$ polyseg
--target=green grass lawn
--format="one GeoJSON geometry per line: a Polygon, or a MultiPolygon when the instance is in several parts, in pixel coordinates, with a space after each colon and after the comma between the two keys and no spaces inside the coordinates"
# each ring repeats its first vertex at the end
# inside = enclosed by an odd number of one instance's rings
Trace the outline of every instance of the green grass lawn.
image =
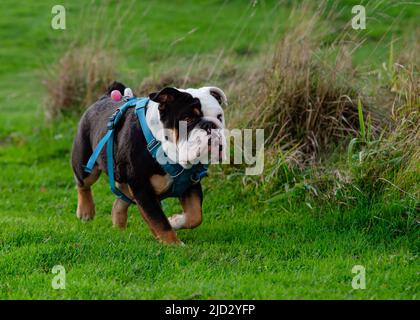
{"type": "MultiPolygon", "coordinates": [[[[0,212],[1,247],[0,270],[0,294],[2,298],[234,298],[415,298],[418,290],[418,266],[415,262],[415,235],[402,232],[404,225],[392,225],[387,221],[395,212],[382,213],[372,208],[361,207],[343,211],[336,209],[318,208],[311,210],[305,205],[266,202],[262,195],[256,195],[251,188],[242,188],[240,178],[227,179],[214,169],[211,178],[205,180],[204,222],[197,230],[179,231],[179,237],[186,243],[185,247],[162,246],[155,241],[135,208],[130,208],[128,229],[122,232],[112,227],[110,213],[113,198],[103,177],[94,189],[98,213],[94,221],[82,224],[75,217],[76,195],[69,166],[69,147],[73,130],[70,123],[50,130],[45,129],[15,146],[2,146],[0,159],[2,168],[0,212]],[[364,265],[367,275],[367,290],[353,290],[351,286],[352,275],[351,270],[354,265],[364,265]],[[65,266],[67,273],[67,289],[55,290],[51,288],[52,267],[59,264],[65,266]]],[[[172,200],[164,203],[166,213],[180,212],[176,201],[172,200]]]]}
{"type": "MultiPolygon", "coordinates": [[[[406,224],[404,207],[398,204],[368,202],[345,208],[285,198],[269,202],[270,195],[251,185],[243,185],[241,176],[230,175],[216,167],[211,168],[209,178],[204,179],[204,222],[198,229],[178,232],[186,247],[163,246],[156,242],[135,208],[129,208],[129,227],[124,232],[113,228],[110,213],[113,199],[104,176],[94,187],[97,211],[96,219],[86,224],[78,221],[75,214],[77,197],[69,162],[71,145],[78,119],[66,118],[58,123],[46,124],[43,118],[42,107],[44,96],[40,72],[46,63],[52,63],[59,53],[55,49],[72,37],[72,28],[78,26],[83,1],[67,1],[69,34],[49,30],[52,1],[29,1],[19,5],[12,1],[2,1],[0,7],[0,299],[53,299],[57,298],[76,299],[232,299],[417,299],[419,294],[418,267],[418,233],[406,224]],[[354,290],[351,285],[353,265],[363,265],[366,269],[366,290],[354,290]],[[53,265],[63,265],[66,270],[66,290],[54,290],[51,285],[53,265]]],[[[282,6],[274,10],[271,2],[265,2],[256,9],[244,1],[203,1],[201,6],[195,1],[182,2],[164,1],[158,3],[143,1],[123,29],[140,28],[139,41],[121,50],[126,56],[120,67],[122,80],[131,69],[145,70],[140,77],[154,72],[163,58],[188,60],[196,53],[211,55],[230,44],[233,58],[263,49],[273,13],[286,16],[290,7],[282,6]],[[194,28],[198,29],[178,45],[168,46],[194,28]],[[145,11],[149,14],[138,24],[136,18],[145,11]]],[[[174,199],[164,202],[166,214],[179,213],[180,207],[174,199]]],[[[405,28],[398,23],[395,32],[403,32],[405,28]]],[[[367,44],[375,47],[375,36],[367,44]]],[[[387,48],[379,49],[385,57],[387,48]]]]}

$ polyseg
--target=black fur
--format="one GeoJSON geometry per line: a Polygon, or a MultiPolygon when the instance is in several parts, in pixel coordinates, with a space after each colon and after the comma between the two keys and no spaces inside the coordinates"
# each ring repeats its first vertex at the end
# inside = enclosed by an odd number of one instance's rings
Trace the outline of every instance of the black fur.
{"type": "Polygon", "coordinates": [[[187,93],[179,91],[177,89],[168,87],[163,89],[159,92],[153,93],[149,95],[149,98],[159,104],[159,108],[160,118],[165,128],[178,130],[179,121],[187,121],[187,134],[193,129],[203,115],[201,108],[201,104],[199,99],[193,97],[187,93]]]}
{"type": "Polygon", "coordinates": [[[126,88],[126,86],[121,83],[115,81],[108,87],[107,92],[107,94],[110,95],[113,90],[118,90],[123,95],[126,88]]]}

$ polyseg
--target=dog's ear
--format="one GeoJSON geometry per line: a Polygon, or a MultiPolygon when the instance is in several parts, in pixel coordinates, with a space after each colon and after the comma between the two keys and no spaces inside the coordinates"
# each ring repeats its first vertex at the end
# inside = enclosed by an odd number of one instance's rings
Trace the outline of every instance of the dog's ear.
{"type": "Polygon", "coordinates": [[[221,106],[223,105],[227,105],[227,98],[225,94],[220,88],[216,87],[207,87],[209,91],[210,95],[211,95],[218,101],[221,106]]]}
{"type": "Polygon", "coordinates": [[[149,98],[153,101],[159,103],[159,110],[163,110],[167,104],[169,104],[175,100],[181,93],[181,92],[176,89],[172,87],[166,87],[160,91],[149,94],[149,98]]]}

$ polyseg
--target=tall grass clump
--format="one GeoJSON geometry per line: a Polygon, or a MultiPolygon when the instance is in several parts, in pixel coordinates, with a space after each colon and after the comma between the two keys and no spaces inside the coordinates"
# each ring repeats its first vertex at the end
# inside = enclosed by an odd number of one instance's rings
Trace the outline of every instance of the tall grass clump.
{"type": "Polygon", "coordinates": [[[44,74],[44,84],[46,92],[46,100],[44,104],[46,119],[53,119],[67,113],[78,114],[102,95],[111,82],[117,78],[117,66],[120,61],[116,58],[121,56],[117,48],[122,47],[128,50],[131,48],[131,38],[136,34],[134,29],[132,34],[126,35],[123,31],[123,23],[127,23],[132,18],[134,1],[128,2],[121,2],[105,1],[100,3],[94,2],[86,3],[82,10],[78,28],[72,28],[66,33],[66,37],[58,39],[56,51],[60,53],[56,62],[51,66],[46,66],[44,74]],[[107,16],[106,21],[101,17],[107,16]]]}
{"type": "Polygon", "coordinates": [[[48,97],[45,106],[46,115],[48,119],[52,119],[63,114],[78,112],[96,100],[100,94],[104,93],[107,87],[116,77],[116,71],[114,65],[114,56],[108,52],[102,49],[87,47],[75,47],[66,52],[50,70],[48,75],[44,82],[48,97]]]}
{"type": "Polygon", "coordinates": [[[415,65],[406,65],[396,64],[395,76],[391,88],[394,93],[392,119],[390,126],[383,130],[382,134],[376,139],[369,137],[364,138],[360,137],[356,148],[350,152],[350,166],[353,170],[355,182],[365,197],[372,199],[377,196],[382,198],[391,195],[406,198],[419,202],[420,196],[420,91],[420,82],[415,65]]]}
{"type": "MultiPolygon", "coordinates": [[[[382,84],[383,90],[378,93],[390,100],[381,108],[390,108],[391,118],[382,124],[379,134],[373,134],[372,124],[369,117],[365,116],[363,104],[358,100],[359,131],[356,136],[349,142],[346,156],[344,161],[338,160],[327,167],[319,168],[313,176],[312,182],[316,187],[321,199],[330,203],[339,203],[348,206],[354,206],[358,204],[364,207],[376,207],[378,216],[386,212],[390,215],[387,219],[402,218],[401,213],[409,220],[403,218],[406,227],[411,227],[416,224],[414,221],[419,209],[420,199],[420,85],[417,66],[412,60],[404,60],[404,56],[410,51],[410,46],[406,46],[405,54],[389,64],[388,70],[393,74],[382,84]]],[[[382,96],[375,101],[384,101],[382,96]]]]}
{"type": "Polygon", "coordinates": [[[390,45],[389,61],[384,63],[386,75],[370,69],[366,72],[353,64],[353,54],[361,42],[356,37],[351,39],[345,29],[332,40],[329,25],[318,18],[326,14],[301,5],[294,9],[283,36],[260,61],[264,69],[247,84],[246,92],[252,92],[252,100],[242,102],[247,108],[251,126],[265,129],[266,149],[264,175],[258,178],[264,189],[287,198],[296,194],[300,197],[310,194],[324,203],[354,205],[361,201],[365,204],[394,202],[400,204],[409,203],[410,210],[418,210],[420,184],[419,105],[420,87],[415,53],[418,42],[411,43],[398,58],[394,60],[394,38],[390,45]]]}
{"type": "Polygon", "coordinates": [[[245,98],[241,101],[242,115],[246,112],[250,122],[246,125],[256,128],[263,128],[265,137],[265,167],[263,175],[255,179],[268,193],[272,190],[279,193],[306,195],[308,191],[315,195],[319,193],[313,183],[313,179],[323,160],[330,161],[331,153],[344,147],[353,137],[357,136],[360,126],[358,104],[359,99],[365,107],[362,111],[363,116],[368,117],[373,133],[377,132],[377,123],[374,112],[366,101],[364,93],[361,89],[357,72],[352,61],[352,49],[359,43],[347,40],[344,34],[339,34],[333,41],[330,36],[334,31],[329,23],[320,18],[328,15],[323,8],[315,8],[307,3],[295,7],[280,38],[273,42],[273,46],[262,55],[259,66],[261,71],[252,73],[252,80],[247,82],[243,97],[250,96],[251,100],[245,98]]]}
{"type": "MultiPolygon", "coordinates": [[[[342,43],[324,44],[323,39],[328,28],[319,21],[320,13],[316,12],[308,19],[301,19],[299,24],[290,23],[290,27],[286,29],[283,37],[275,46],[271,55],[267,58],[268,64],[257,87],[255,111],[252,117],[253,121],[252,126],[265,129],[267,142],[276,154],[279,147],[286,148],[294,147],[300,156],[299,161],[301,165],[305,165],[316,162],[321,152],[344,141],[350,137],[355,135],[359,127],[357,101],[360,94],[354,85],[356,79],[349,49],[342,43]]],[[[299,11],[303,16],[309,13],[299,11]]],[[[296,16],[292,15],[291,20],[295,21],[296,16]]]]}

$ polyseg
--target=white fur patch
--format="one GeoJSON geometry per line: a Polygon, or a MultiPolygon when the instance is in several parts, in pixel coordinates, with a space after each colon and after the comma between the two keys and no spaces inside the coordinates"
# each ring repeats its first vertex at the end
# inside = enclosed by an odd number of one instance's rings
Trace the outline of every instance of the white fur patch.
{"type": "Polygon", "coordinates": [[[168,218],[170,224],[173,229],[176,230],[180,229],[185,225],[186,221],[186,217],[184,213],[180,214],[177,214],[172,216],[168,218]]]}

